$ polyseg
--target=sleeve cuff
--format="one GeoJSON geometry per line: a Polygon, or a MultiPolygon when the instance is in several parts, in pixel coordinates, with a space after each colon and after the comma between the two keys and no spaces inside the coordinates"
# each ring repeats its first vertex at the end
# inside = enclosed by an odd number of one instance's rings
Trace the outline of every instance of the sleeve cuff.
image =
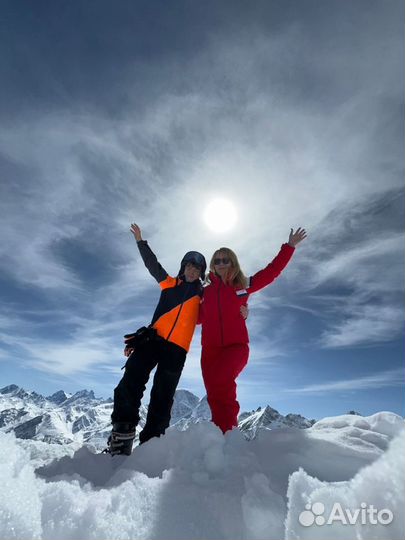
{"type": "Polygon", "coordinates": [[[291,246],[287,243],[284,244],[283,243],[281,247],[283,248],[285,246],[289,249],[293,250],[294,252],[295,248],[296,247],[291,246]]]}

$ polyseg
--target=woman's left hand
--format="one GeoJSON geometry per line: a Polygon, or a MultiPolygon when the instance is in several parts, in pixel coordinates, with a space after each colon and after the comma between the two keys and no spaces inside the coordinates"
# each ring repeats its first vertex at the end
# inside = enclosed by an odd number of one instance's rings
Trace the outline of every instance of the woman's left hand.
{"type": "Polygon", "coordinates": [[[295,246],[307,237],[305,229],[301,229],[300,226],[294,234],[292,227],[291,229],[288,242],[288,244],[292,247],[297,247],[295,246]]]}

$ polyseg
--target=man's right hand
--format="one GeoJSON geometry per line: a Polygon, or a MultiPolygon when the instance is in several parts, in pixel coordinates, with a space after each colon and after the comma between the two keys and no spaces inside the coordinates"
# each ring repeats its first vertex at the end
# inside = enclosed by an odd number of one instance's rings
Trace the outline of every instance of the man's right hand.
{"type": "Polygon", "coordinates": [[[134,235],[135,239],[137,242],[142,241],[142,235],[140,227],[137,224],[133,223],[132,222],[130,230],[133,235],[134,235]]]}
{"type": "Polygon", "coordinates": [[[249,310],[248,305],[242,305],[240,308],[240,312],[244,320],[246,320],[248,318],[249,310]]]}

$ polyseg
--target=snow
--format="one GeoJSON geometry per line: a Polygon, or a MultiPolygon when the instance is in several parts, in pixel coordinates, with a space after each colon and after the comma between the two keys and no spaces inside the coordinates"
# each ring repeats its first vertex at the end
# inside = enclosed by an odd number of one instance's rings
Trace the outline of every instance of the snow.
{"type": "Polygon", "coordinates": [[[286,522],[286,540],[301,539],[318,539],[333,538],[366,540],[376,538],[381,539],[388,538],[397,539],[404,538],[404,517],[403,513],[405,498],[404,466],[405,446],[405,435],[403,433],[392,441],[388,450],[379,460],[361,470],[349,481],[332,484],[328,484],[310,476],[302,469],[294,473],[290,478],[288,491],[289,511],[286,522]],[[347,523],[346,518],[334,522],[329,525],[308,527],[301,525],[297,516],[307,504],[322,503],[324,507],[323,516],[328,517],[332,510],[334,504],[339,503],[345,509],[350,509],[351,513],[365,505],[380,509],[388,508],[393,514],[394,518],[390,524],[353,524],[347,523]]]}
{"type": "MultiPolygon", "coordinates": [[[[111,430],[111,416],[113,405],[112,399],[105,400],[95,397],[93,391],[82,390],[70,395],[61,390],[46,398],[34,392],[29,392],[13,384],[0,389],[0,430],[7,432],[14,431],[17,438],[76,446],[85,444],[95,451],[100,451],[105,448],[107,438],[111,430]]],[[[259,430],[286,427],[306,428],[311,426],[315,420],[308,420],[298,414],[288,414],[284,416],[267,405],[265,409],[240,414],[239,427],[247,439],[255,438],[259,430]]],[[[211,414],[206,395],[201,399],[186,389],[178,389],[175,393],[171,414],[171,425],[180,430],[187,430],[190,425],[211,419],[211,414]]],[[[139,441],[139,431],[145,425],[147,408],[141,404],[139,423],[135,441],[135,447],[139,441]]]]}
{"type": "Polygon", "coordinates": [[[306,419],[300,415],[294,414],[289,414],[285,416],[281,415],[278,411],[267,405],[263,410],[260,406],[258,410],[251,413],[243,413],[239,418],[239,427],[242,432],[244,432],[247,438],[251,439],[256,437],[258,430],[263,428],[272,429],[286,427],[292,427],[309,428],[315,422],[306,419]]]}
{"type": "Polygon", "coordinates": [[[2,488],[0,492],[0,537],[5,539],[14,538],[40,538],[42,530],[41,519],[41,509],[42,505],[38,488],[38,481],[35,476],[34,470],[27,457],[27,453],[20,447],[16,445],[14,436],[0,434],[1,439],[0,450],[0,475],[2,488]]]}
{"type": "Polygon", "coordinates": [[[211,422],[203,421],[190,425],[184,432],[171,427],[164,436],[137,447],[129,457],[94,454],[85,446],[73,453],[71,445],[51,445],[38,441],[17,440],[14,434],[0,432],[0,476],[3,488],[0,493],[0,538],[87,539],[275,539],[397,539],[405,537],[403,520],[405,433],[403,419],[393,413],[384,412],[368,417],[347,415],[321,420],[310,428],[260,429],[255,439],[248,441],[238,429],[224,435],[211,422]],[[395,519],[388,525],[365,523],[304,526],[298,521],[307,504],[324,504],[325,516],[338,501],[347,509],[354,510],[365,504],[392,511],[395,519]],[[62,457],[63,448],[70,454],[62,457]]]}

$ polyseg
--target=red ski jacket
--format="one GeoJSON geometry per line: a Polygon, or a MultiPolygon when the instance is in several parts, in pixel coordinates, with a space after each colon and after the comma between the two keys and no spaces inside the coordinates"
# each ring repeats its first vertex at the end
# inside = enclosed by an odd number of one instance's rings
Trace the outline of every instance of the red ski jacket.
{"type": "Polygon", "coordinates": [[[244,289],[224,284],[220,277],[210,272],[210,284],[204,288],[202,303],[200,309],[200,321],[202,325],[202,346],[225,346],[248,343],[249,339],[246,323],[240,312],[240,307],[247,304],[249,295],[265,287],[276,279],[289,262],[295,249],[288,244],[283,244],[278,254],[271,263],[248,279],[248,286],[244,289]]]}

